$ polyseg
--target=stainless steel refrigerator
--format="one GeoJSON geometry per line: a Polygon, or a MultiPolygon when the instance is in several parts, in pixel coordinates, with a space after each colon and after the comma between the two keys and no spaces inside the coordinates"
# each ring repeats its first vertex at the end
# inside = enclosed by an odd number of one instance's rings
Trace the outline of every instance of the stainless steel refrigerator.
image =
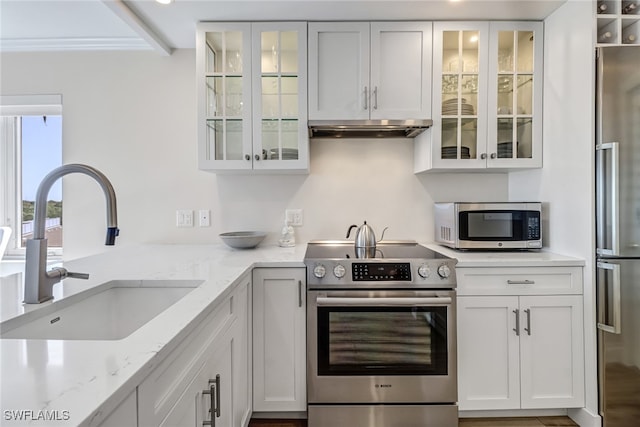
{"type": "Polygon", "coordinates": [[[640,423],[640,46],[608,46],[597,49],[596,168],[596,257],[597,273],[596,280],[600,410],[604,427],[637,427],[640,423]]]}

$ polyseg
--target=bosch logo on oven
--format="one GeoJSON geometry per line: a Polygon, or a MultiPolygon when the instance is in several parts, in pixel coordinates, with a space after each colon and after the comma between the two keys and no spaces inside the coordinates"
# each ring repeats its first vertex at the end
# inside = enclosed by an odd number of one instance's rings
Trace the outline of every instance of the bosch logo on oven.
{"type": "Polygon", "coordinates": [[[375,384],[375,388],[390,388],[393,386],[390,384],[375,384]]]}

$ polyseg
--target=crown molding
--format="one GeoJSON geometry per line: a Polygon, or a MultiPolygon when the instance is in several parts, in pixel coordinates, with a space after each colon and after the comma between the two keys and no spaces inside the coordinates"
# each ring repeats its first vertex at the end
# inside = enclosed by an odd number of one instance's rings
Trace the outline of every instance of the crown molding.
{"type": "Polygon", "coordinates": [[[136,37],[98,38],[39,38],[17,39],[4,39],[0,40],[0,52],[24,52],[47,51],[75,51],[98,50],[152,50],[153,48],[145,40],[136,37]]]}

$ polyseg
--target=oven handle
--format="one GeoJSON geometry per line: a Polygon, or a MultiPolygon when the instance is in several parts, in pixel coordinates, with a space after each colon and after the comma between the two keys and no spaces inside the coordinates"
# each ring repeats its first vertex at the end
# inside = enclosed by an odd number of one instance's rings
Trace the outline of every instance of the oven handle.
{"type": "Polygon", "coordinates": [[[449,305],[453,302],[451,297],[317,297],[316,302],[317,306],[422,306],[449,305]]]}

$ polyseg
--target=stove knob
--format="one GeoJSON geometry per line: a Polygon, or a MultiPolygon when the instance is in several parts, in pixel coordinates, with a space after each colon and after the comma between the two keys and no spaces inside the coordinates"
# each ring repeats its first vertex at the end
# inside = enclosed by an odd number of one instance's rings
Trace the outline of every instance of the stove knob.
{"type": "Polygon", "coordinates": [[[319,264],[315,266],[313,270],[313,273],[316,278],[322,278],[325,276],[326,272],[326,270],[324,266],[320,264],[319,264]]]}
{"type": "Polygon", "coordinates": [[[445,264],[439,266],[437,271],[439,276],[443,278],[448,278],[450,275],[451,271],[449,267],[445,264]]]}
{"type": "Polygon", "coordinates": [[[426,279],[427,278],[430,276],[431,272],[431,270],[428,265],[424,264],[420,266],[419,265],[418,272],[419,276],[426,279]]]}
{"type": "Polygon", "coordinates": [[[338,264],[334,267],[333,272],[336,278],[343,278],[345,275],[346,271],[345,267],[340,264],[338,264]]]}

